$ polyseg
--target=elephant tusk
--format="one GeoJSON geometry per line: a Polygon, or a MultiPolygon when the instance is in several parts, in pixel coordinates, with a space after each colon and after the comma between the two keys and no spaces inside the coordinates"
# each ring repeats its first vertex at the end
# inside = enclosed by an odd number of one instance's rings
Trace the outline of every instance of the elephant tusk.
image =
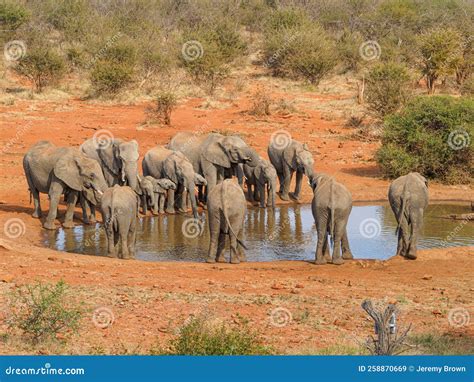
{"type": "Polygon", "coordinates": [[[103,192],[97,189],[96,191],[101,197],[103,194],[103,192]]]}

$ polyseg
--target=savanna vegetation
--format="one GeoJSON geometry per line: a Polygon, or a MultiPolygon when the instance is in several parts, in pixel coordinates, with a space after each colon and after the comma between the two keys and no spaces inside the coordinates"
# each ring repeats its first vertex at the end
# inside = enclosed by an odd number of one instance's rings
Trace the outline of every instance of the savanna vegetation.
{"type": "Polygon", "coordinates": [[[90,98],[112,98],[124,92],[150,96],[156,101],[155,116],[164,123],[170,125],[172,112],[179,97],[178,86],[194,86],[211,97],[232,72],[252,62],[266,70],[267,75],[286,78],[317,86],[321,80],[343,73],[360,83],[359,102],[365,104],[369,114],[384,127],[382,147],[376,158],[387,177],[393,177],[410,170],[416,170],[431,178],[445,182],[472,181],[472,116],[457,113],[472,104],[473,84],[473,60],[474,4],[468,0],[337,0],[333,1],[265,0],[228,1],[210,0],[142,0],[130,2],[101,2],[82,0],[13,1],[0,0],[1,39],[3,44],[13,41],[24,41],[24,46],[13,47],[11,54],[16,57],[3,66],[30,81],[33,91],[42,92],[46,87],[55,88],[72,76],[84,83],[83,96],[90,98]],[[462,148],[453,150],[446,140],[454,130],[460,130],[467,142],[462,148]],[[425,97],[436,93],[463,97],[460,101],[446,97],[432,100],[410,100],[413,94],[425,97]],[[427,125],[426,119],[442,119],[427,125]]]}

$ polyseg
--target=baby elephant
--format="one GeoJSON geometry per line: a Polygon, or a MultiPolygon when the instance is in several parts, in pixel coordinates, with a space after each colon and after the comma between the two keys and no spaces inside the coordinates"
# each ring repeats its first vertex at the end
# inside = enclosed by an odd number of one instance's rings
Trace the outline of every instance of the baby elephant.
{"type": "Polygon", "coordinates": [[[402,176],[393,181],[390,186],[388,196],[391,207],[395,215],[398,224],[396,232],[398,236],[397,255],[401,255],[409,259],[416,259],[417,243],[419,233],[422,227],[424,211],[428,204],[428,192],[427,181],[423,176],[416,172],[412,172],[407,175],[402,176]]]}
{"type": "Polygon", "coordinates": [[[146,215],[148,210],[148,206],[151,206],[153,214],[164,213],[164,206],[166,195],[168,190],[176,190],[176,186],[173,182],[168,179],[163,178],[161,179],[156,179],[151,176],[145,176],[138,175],[139,185],[139,193],[141,198],[141,202],[142,212],[146,215]]]}
{"type": "Polygon", "coordinates": [[[273,208],[275,207],[275,198],[277,189],[277,174],[276,170],[270,162],[262,158],[261,158],[256,167],[251,167],[246,164],[243,165],[243,169],[246,179],[248,200],[251,201],[255,200],[260,202],[260,207],[264,208],[267,205],[273,208]],[[267,201],[265,200],[267,195],[267,201]]]}
{"type": "Polygon", "coordinates": [[[238,184],[233,183],[231,179],[226,179],[212,188],[208,196],[208,218],[210,233],[210,242],[207,261],[208,263],[221,262],[225,262],[224,252],[225,248],[225,238],[228,233],[230,240],[230,263],[237,264],[245,260],[245,254],[243,249],[247,249],[242,240],[243,226],[246,210],[246,202],[244,194],[241,188],[238,184]]]}
{"type": "Polygon", "coordinates": [[[312,202],[312,212],[316,225],[318,236],[316,250],[315,263],[319,265],[332,261],[333,264],[339,265],[343,263],[343,259],[351,259],[353,258],[349,245],[346,228],[348,220],[352,207],[352,198],[350,193],[345,186],[335,181],[335,179],[325,174],[318,174],[311,178],[310,182],[314,195],[312,202]],[[330,235],[333,245],[333,253],[331,260],[328,244],[328,235],[330,235]],[[342,258],[341,255],[341,244],[342,246],[342,258]]]}
{"type": "Polygon", "coordinates": [[[132,188],[125,186],[116,185],[107,189],[104,193],[101,206],[102,216],[106,232],[107,240],[107,251],[109,257],[117,257],[119,238],[121,242],[122,256],[121,258],[126,259],[135,258],[135,252],[136,231],[138,211],[140,202],[139,198],[132,188]]]}

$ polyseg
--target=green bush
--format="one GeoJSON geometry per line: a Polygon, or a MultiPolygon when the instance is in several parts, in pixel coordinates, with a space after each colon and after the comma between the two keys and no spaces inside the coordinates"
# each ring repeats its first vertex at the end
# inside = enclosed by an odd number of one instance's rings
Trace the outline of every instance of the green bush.
{"type": "Polygon", "coordinates": [[[473,182],[474,168],[472,164],[474,159],[473,141],[474,135],[474,98],[457,98],[445,96],[423,98],[419,97],[411,100],[400,113],[388,116],[385,121],[382,142],[382,146],[376,154],[377,161],[382,168],[386,176],[393,178],[403,175],[410,171],[416,171],[431,179],[437,179],[443,182],[450,183],[458,182],[465,183],[473,182]]]}
{"type": "Polygon", "coordinates": [[[30,79],[33,83],[36,91],[40,92],[48,85],[56,82],[65,74],[65,63],[62,57],[50,49],[46,49],[42,50],[38,50],[30,52],[20,59],[15,69],[20,74],[30,79]]]}
{"type": "Polygon", "coordinates": [[[436,80],[441,77],[453,74],[458,66],[462,61],[463,56],[462,41],[462,35],[457,31],[451,28],[434,28],[422,34],[419,38],[419,45],[421,56],[421,61],[420,65],[422,73],[425,75],[428,89],[430,93],[434,93],[436,80]]]}
{"type": "Polygon", "coordinates": [[[30,17],[30,15],[28,11],[20,5],[14,3],[6,2],[2,2],[0,5],[0,25],[2,25],[2,29],[12,30],[16,30],[23,24],[27,22],[30,17]]]}
{"type": "Polygon", "coordinates": [[[337,62],[338,54],[335,43],[324,30],[323,28],[316,24],[304,23],[303,25],[293,28],[285,28],[268,32],[265,37],[264,50],[266,66],[272,69],[274,75],[283,77],[302,78],[307,80],[313,84],[318,84],[320,80],[332,70],[337,62]]]}
{"type": "Polygon", "coordinates": [[[133,77],[136,58],[136,53],[134,48],[130,45],[123,44],[121,45],[113,46],[109,47],[99,55],[98,59],[95,63],[91,72],[91,80],[94,90],[99,94],[112,94],[117,92],[133,81],[133,77]]]}
{"type": "Polygon", "coordinates": [[[65,334],[77,330],[79,320],[81,316],[81,310],[74,306],[69,297],[67,286],[62,280],[53,285],[38,283],[34,285],[25,285],[13,291],[11,296],[10,303],[11,316],[8,321],[10,327],[20,329],[25,336],[35,344],[48,339],[55,339],[56,335],[61,334],[65,334]]]}
{"type": "Polygon", "coordinates": [[[388,63],[378,65],[371,69],[367,76],[366,96],[368,104],[370,110],[379,117],[383,117],[388,114],[398,111],[403,106],[407,99],[409,94],[409,83],[410,77],[408,71],[403,65],[392,63],[388,63]]]}
{"type": "Polygon", "coordinates": [[[204,318],[197,317],[192,319],[187,323],[181,327],[179,333],[176,338],[171,341],[170,354],[183,355],[246,355],[269,354],[269,349],[261,345],[260,339],[258,335],[245,326],[235,327],[228,327],[224,324],[211,326],[204,318]]]}

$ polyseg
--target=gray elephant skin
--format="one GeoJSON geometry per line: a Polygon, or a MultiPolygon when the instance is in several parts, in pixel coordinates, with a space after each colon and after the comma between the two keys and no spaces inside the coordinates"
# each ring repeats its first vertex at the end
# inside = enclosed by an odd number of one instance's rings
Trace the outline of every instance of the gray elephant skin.
{"type": "Polygon", "coordinates": [[[417,255],[417,247],[418,237],[423,225],[424,211],[428,205],[429,197],[427,180],[420,174],[415,171],[394,180],[389,187],[388,197],[390,205],[398,223],[396,232],[398,236],[397,254],[409,259],[416,259],[417,255]]]}
{"type": "Polygon", "coordinates": [[[246,164],[243,165],[243,170],[246,180],[248,200],[251,201],[259,201],[259,205],[263,208],[267,206],[274,208],[275,206],[275,199],[277,188],[277,172],[270,162],[262,158],[261,157],[259,162],[256,167],[251,167],[246,164]]]}
{"type": "Polygon", "coordinates": [[[73,221],[74,209],[80,194],[92,205],[100,203],[101,196],[107,187],[107,185],[98,162],[86,156],[76,148],[58,147],[47,141],[39,141],[25,155],[23,159],[23,166],[30,191],[34,201],[34,210],[33,217],[39,218],[42,216],[39,195],[41,193],[49,194],[50,204],[49,212],[42,226],[47,229],[55,229],[54,221],[57,215],[59,200],[62,194],[66,195],[67,209],[63,227],[69,228],[74,226],[73,221]]]}
{"type": "Polygon", "coordinates": [[[242,188],[231,180],[227,179],[215,186],[208,194],[208,221],[210,233],[210,240],[207,263],[221,262],[225,262],[225,239],[228,234],[230,241],[230,262],[236,264],[245,261],[245,245],[243,242],[243,227],[246,211],[246,201],[242,188]]]}
{"type": "Polygon", "coordinates": [[[347,233],[347,224],[352,207],[352,196],[345,186],[339,183],[333,178],[325,174],[318,174],[311,177],[310,184],[313,190],[312,211],[316,226],[318,235],[315,259],[315,263],[319,265],[329,262],[338,265],[343,264],[344,260],[353,258],[350,248],[347,233]],[[332,259],[329,252],[328,234],[333,244],[332,259]]]}
{"type": "Polygon", "coordinates": [[[143,176],[139,175],[139,193],[141,202],[142,211],[146,216],[149,205],[152,209],[152,213],[156,215],[160,213],[164,213],[164,204],[168,190],[176,190],[176,185],[168,179],[163,178],[161,179],[156,179],[150,176],[143,176]]]}
{"type": "MultiPolygon", "coordinates": [[[[168,148],[182,153],[189,159],[193,166],[195,171],[204,177],[207,182],[207,191],[210,192],[214,186],[225,178],[226,174],[230,176],[238,163],[245,163],[252,167],[257,164],[259,157],[255,150],[250,147],[238,136],[226,136],[216,133],[211,133],[207,135],[200,135],[190,132],[180,132],[173,137],[168,145],[168,148]]],[[[201,188],[200,193],[200,198],[204,200],[201,188]]]]}
{"type": "Polygon", "coordinates": [[[199,218],[195,190],[196,185],[203,185],[204,179],[196,174],[191,163],[182,153],[171,150],[162,146],[158,146],[151,149],[146,153],[142,164],[143,174],[146,176],[151,176],[155,178],[166,178],[172,181],[176,186],[176,192],[177,196],[175,201],[175,192],[173,188],[168,191],[168,197],[166,213],[175,213],[175,207],[176,201],[179,205],[179,209],[182,213],[187,211],[186,203],[187,199],[185,191],[188,190],[192,211],[195,218],[199,218]]]}
{"type": "Polygon", "coordinates": [[[314,160],[308,146],[290,138],[286,144],[278,144],[282,142],[271,141],[268,147],[268,155],[271,163],[276,169],[280,185],[279,192],[282,200],[289,200],[289,196],[298,201],[301,190],[303,174],[310,179],[313,175],[314,160]],[[296,171],[296,184],[294,193],[289,193],[292,177],[296,171]]]}
{"type": "Polygon", "coordinates": [[[107,240],[107,255],[110,257],[118,257],[119,241],[121,246],[121,254],[120,258],[125,259],[135,258],[135,253],[136,233],[138,214],[140,199],[133,189],[127,186],[122,186],[116,185],[107,189],[104,193],[102,198],[101,209],[107,240]]]}

